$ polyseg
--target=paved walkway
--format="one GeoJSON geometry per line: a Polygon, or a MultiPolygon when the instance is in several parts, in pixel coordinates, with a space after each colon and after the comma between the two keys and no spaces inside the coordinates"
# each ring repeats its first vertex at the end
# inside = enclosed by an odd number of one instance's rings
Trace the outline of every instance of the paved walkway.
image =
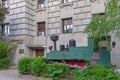
{"type": "Polygon", "coordinates": [[[116,69],[115,72],[120,74],[120,69],[116,69]]]}
{"type": "Polygon", "coordinates": [[[0,80],[36,80],[31,77],[26,75],[25,78],[23,75],[22,77],[18,74],[17,70],[0,70],[0,80]]]}
{"type": "MultiPolygon", "coordinates": [[[[48,78],[37,77],[37,78],[33,76],[29,75],[19,75],[18,71],[15,69],[11,69],[7,70],[0,70],[0,80],[52,80],[48,78]]],[[[74,80],[70,77],[71,79],[68,78],[64,79],[60,79],[63,80],[74,80]]]]}

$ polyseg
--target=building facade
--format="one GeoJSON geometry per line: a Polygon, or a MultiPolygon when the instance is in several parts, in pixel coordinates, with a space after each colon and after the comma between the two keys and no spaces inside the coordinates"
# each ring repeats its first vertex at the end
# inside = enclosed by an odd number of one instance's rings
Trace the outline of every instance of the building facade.
{"type": "Polygon", "coordinates": [[[6,13],[4,19],[4,21],[0,22],[1,26],[0,24],[0,37],[4,38],[2,39],[6,38],[6,40],[9,33],[9,1],[5,0],[1,0],[0,2],[0,6],[1,8],[0,9],[2,13],[2,14],[6,13]]]}
{"type": "MultiPolygon", "coordinates": [[[[59,50],[59,46],[62,44],[67,45],[70,39],[75,39],[76,41],[76,46],[88,46],[87,36],[88,35],[83,33],[84,29],[85,29],[86,25],[88,25],[91,20],[92,16],[95,14],[99,14],[104,13],[104,4],[105,0],[8,0],[10,1],[9,6],[9,18],[7,22],[8,24],[9,22],[9,40],[17,45],[17,47],[14,53],[14,57],[11,62],[16,64],[18,59],[23,56],[28,56],[32,57],[39,56],[46,56],[47,53],[50,52],[49,47],[52,46],[53,46],[53,42],[50,40],[50,36],[55,34],[59,36],[59,40],[57,42],[57,50],[59,50]]],[[[111,56],[111,61],[114,66],[115,63],[118,67],[120,65],[119,61],[120,61],[119,57],[120,55],[120,51],[119,49],[120,43],[112,34],[111,41],[111,42],[115,42],[116,44],[115,48],[112,49],[111,56]]]]}

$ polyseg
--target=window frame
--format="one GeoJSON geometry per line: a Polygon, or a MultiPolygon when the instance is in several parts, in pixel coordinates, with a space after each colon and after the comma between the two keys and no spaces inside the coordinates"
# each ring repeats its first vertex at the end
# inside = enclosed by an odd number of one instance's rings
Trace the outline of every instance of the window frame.
{"type": "Polygon", "coordinates": [[[45,37],[46,29],[46,23],[44,22],[38,22],[37,25],[37,36],[40,36],[44,35],[45,37]],[[40,29],[39,25],[44,25],[44,28],[41,27],[40,29]],[[42,34],[43,31],[44,34],[42,34]],[[41,35],[40,34],[41,31],[41,35]]]}
{"type": "Polygon", "coordinates": [[[73,22],[72,18],[64,18],[66,19],[62,19],[62,33],[66,34],[69,33],[73,33],[73,22]],[[65,29],[66,29],[66,30],[65,31],[65,29]]]}
{"type": "Polygon", "coordinates": [[[8,22],[7,24],[5,24],[1,25],[1,36],[9,36],[10,32],[10,27],[8,22]]]}
{"type": "Polygon", "coordinates": [[[9,1],[7,0],[2,0],[2,4],[5,8],[9,8],[9,1]]]}
{"type": "Polygon", "coordinates": [[[42,0],[41,4],[39,1],[41,0],[37,0],[37,9],[41,9],[45,7],[45,4],[46,0],[42,0]]]}
{"type": "Polygon", "coordinates": [[[72,0],[61,0],[61,3],[64,4],[69,3],[74,1],[72,0]]]}

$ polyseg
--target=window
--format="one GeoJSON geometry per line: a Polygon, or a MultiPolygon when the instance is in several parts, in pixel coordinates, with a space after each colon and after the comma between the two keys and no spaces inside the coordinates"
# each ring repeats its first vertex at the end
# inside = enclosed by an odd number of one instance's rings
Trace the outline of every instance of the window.
{"type": "Polygon", "coordinates": [[[45,22],[40,22],[42,23],[38,23],[38,36],[43,35],[45,35],[45,22]]]}
{"type": "Polygon", "coordinates": [[[38,0],[38,7],[37,5],[38,9],[45,7],[45,0],[38,0]]]}
{"type": "Polygon", "coordinates": [[[97,0],[90,0],[91,2],[95,2],[97,0]]]}
{"type": "Polygon", "coordinates": [[[73,31],[73,29],[72,18],[67,18],[69,19],[63,19],[62,22],[62,32],[65,33],[72,33],[73,31]]]}
{"type": "Polygon", "coordinates": [[[9,6],[9,1],[7,0],[2,0],[2,3],[5,8],[8,8],[9,6]]]}
{"type": "Polygon", "coordinates": [[[2,27],[1,30],[1,36],[8,36],[9,34],[9,25],[7,24],[0,26],[2,27]]]}
{"type": "Polygon", "coordinates": [[[65,3],[72,2],[72,0],[62,0],[62,3],[65,3]]]}
{"type": "Polygon", "coordinates": [[[19,54],[23,54],[24,53],[24,49],[19,49],[19,54]]]}

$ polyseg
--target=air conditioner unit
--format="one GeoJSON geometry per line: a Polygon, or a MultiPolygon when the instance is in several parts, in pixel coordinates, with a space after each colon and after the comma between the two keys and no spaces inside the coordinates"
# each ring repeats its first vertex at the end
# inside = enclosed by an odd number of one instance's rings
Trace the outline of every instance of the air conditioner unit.
{"type": "Polygon", "coordinates": [[[45,3],[41,4],[38,4],[38,8],[44,8],[45,7],[45,3]]]}
{"type": "Polygon", "coordinates": [[[44,35],[44,32],[39,32],[39,35],[42,35],[40,36],[44,35]]]}
{"type": "Polygon", "coordinates": [[[44,3],[43,5],[42,3],[40,7],[42,8],[45,7],[44,3]]]}
{"type": "Polygon", "coordinates": [[[38,32],[38,35],[42,35],[42,32],[38,32]]]}

